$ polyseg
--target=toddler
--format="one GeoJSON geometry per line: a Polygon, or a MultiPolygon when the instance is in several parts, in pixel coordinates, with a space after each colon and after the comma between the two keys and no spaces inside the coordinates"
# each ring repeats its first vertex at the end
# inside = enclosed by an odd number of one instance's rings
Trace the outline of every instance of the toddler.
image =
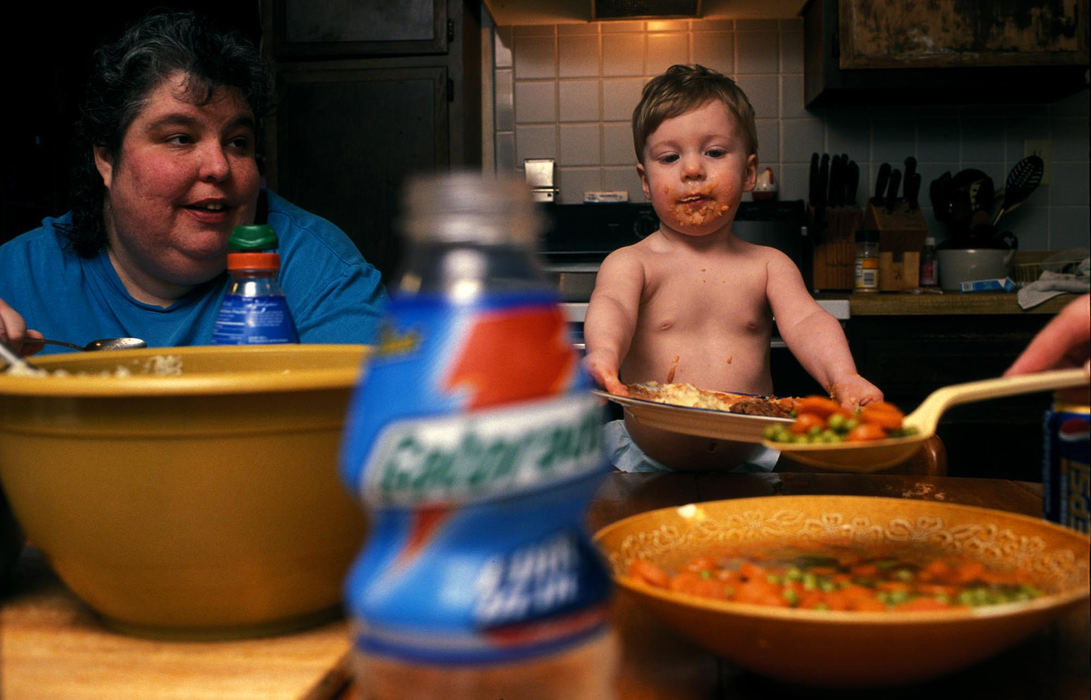
{"type": "MultiPolygon", "coordinates": [[[[661,220],[659,229],[638,243],[614,251],[601,264],[585,320],[586,366],[596,381],[609,392],[626,396],[625,384],[649,381],[690,383],[702,388],[765,395],[773,394],[769,349],[774,316],[780,335],[804,368],[843,405],[853,408],[882,398],[882,392],[858,374],[840,323],[812,299],[794,262],[777,249],[745,242],[732,233],[732,223],[744,192],[754,189],[757,170],[757,142],[753,108],[743,92],[731,79],[704,67],[676,65],[647,83],[633,116],[633,134],[643,191],[661,220]]],[[[777,455],[758,455],[754,445],[712,440],[648,428],[629,418],[607,426],[607,438],[617,467],[624,470],[723,468],[726,463],[756,463],[771,470],[777,455]]]]}

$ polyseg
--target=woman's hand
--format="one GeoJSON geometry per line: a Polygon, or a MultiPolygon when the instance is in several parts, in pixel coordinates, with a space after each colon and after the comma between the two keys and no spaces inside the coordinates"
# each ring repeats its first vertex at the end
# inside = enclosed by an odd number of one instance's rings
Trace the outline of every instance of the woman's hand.
{"type": "Polygon", "coordinates": [[[22,316],[0,298],[0,340],[6,343],[10,348],[24,356],[33,354],[43,347],[40,343],[23,344],[27,338],[43,338],[42,334],[34,330],[28,330],[22,316]]]}
{"type": "Polygon", "coordinates": [[[1069,303],[1037,334],[1011,366],[1005,371],[1004,376],[1023,374],[1044,370],[1070,368],[1083,366],[1086,374],[1091,377],[1091,314],[1091,295],[1083,295],[1069,303]]]}
{"type": "MultiPolygon", "coordinates": [[[[1082,367],[1091,384],[1091,295],[1085,294],[1072,301],[1065,307],[1035,336],[1016,360],[1005,372],[1004,377],[1046,370],[1082,367]]],[[[1085,388],[1067,390],[1058,393],[1063,400],[1078,403],[1088,403],[1089,389],[1085,388]]]]}

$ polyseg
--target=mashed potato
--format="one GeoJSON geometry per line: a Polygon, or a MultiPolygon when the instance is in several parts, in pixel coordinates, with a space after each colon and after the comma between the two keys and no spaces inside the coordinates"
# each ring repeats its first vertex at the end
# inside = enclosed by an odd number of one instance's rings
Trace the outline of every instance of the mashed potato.
{"type": "Polygon", "coordinates": [[[137,372],[128,367],[119,365],[114,370],[104,370],[97,372],[82,371],[74,372],[61,368],[49,370],[34,367],[27,364],[10,365],[5,371],[9,376],[62,377],[79,376],[120,377],[149,375],[158,376],[173,376],[182,374],[182,357],[175,355],[156,355],[147,359],[137,372]]]}

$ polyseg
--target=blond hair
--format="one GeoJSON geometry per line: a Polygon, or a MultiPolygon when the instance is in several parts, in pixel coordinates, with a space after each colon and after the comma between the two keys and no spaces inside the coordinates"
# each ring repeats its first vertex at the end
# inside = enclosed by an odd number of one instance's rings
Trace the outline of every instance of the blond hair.
{"type": "Polygon", "coordinates": [[[747,154],[756,154],[758,146],[754,110],[743,90],[731,79],[716,71],[700,65],[691,66],[678,64],[670,67],[662,74],[652,79],[644,86],[641,99],[633,113],[632,124],[634,143],[638,162],[643,163],[643,149],[649,136],[667,119],[679,116],[704,105],[710,101],[718,101],[724,104],[736,119],[743,131],[746,142],[747,154]]]}

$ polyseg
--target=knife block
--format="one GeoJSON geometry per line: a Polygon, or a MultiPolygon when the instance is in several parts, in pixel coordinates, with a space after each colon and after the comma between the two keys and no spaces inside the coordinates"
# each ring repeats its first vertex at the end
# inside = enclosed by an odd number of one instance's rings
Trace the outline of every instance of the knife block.
{"type": "Polygon", "coordinates": [[[827,208],[824,213],[824,221],[815,222],[815,214],[812,207],[809,211],[810,225],[815,232],[816,243],[813,258],[813,277],[812,286],[815,291],[853,290],[855,283],[855,232],[859,228],[863,212],[857,205],[846,207],[827,208]]]}
{"type": "Polygon", "coordinates": [[[879,247],[879,291],[899,291],[919,287],[919,274],[920,254],[928,231],[926,222],[919,207],[911,207],[906,200],[898,199],[890,209],[884,204],[869,203],[863,219],[863,228],[878,230],[880,234],[879,247]]]}

